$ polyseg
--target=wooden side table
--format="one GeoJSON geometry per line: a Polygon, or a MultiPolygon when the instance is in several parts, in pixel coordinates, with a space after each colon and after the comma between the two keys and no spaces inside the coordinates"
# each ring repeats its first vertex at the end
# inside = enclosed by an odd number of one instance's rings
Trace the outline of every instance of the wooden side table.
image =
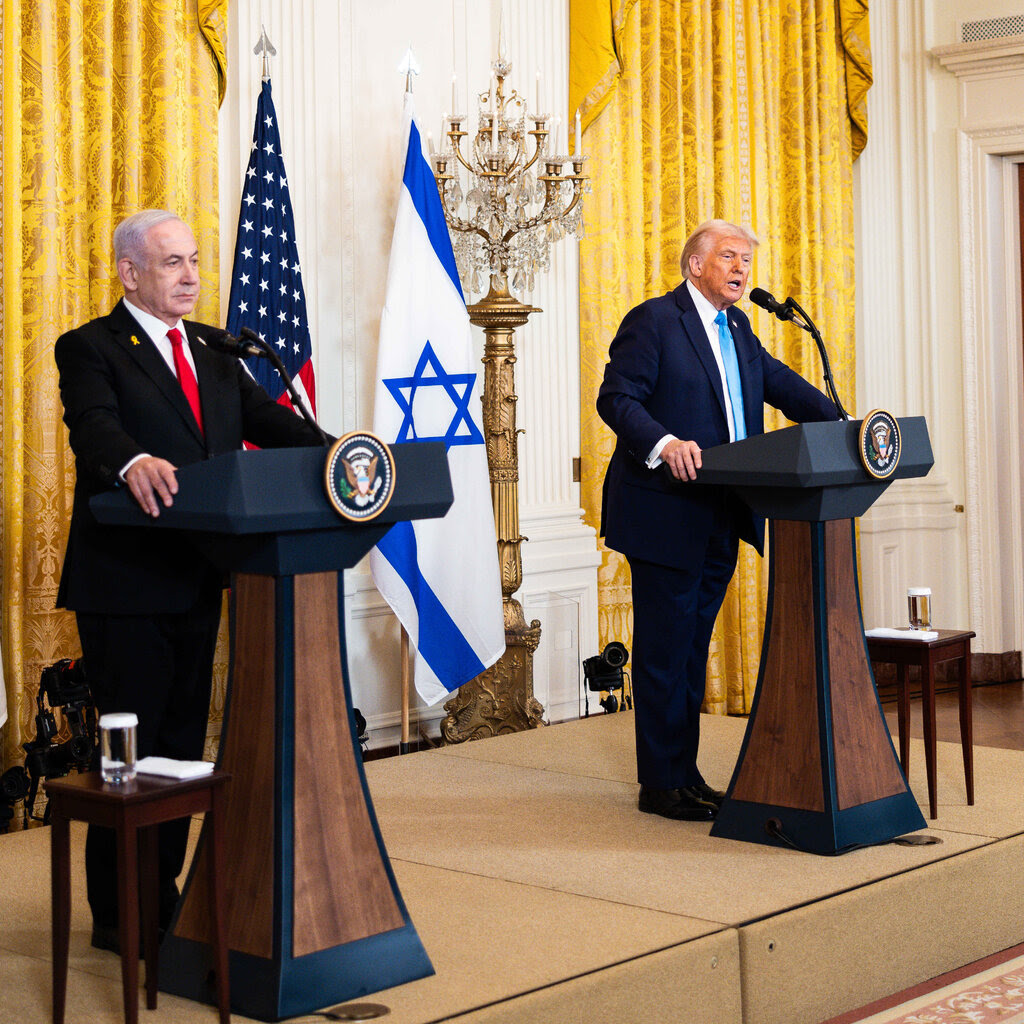
{"type": "Polygon", "coordinates": [[[140,774],[131,782],[118,785],[104,784],[98,771],[46,781],[51,820],[53,992],[53,1024],[64,1024],[70,935],[70,821],[78,820],[116,830],[119,930],[126,1024],[138,1024],[139,899],[139,845],[141,841],[142,895],[142,934],[146,972],[147,1007],[154,1010],[157,1004],[158,966],[158,923],[157,824],[199,813],[207,813],[208,872],[219,1013],[222,1024],[230,1024],[228,952],[224,937],[223,890],[220,877],[224,785],[231,777],[228,772],[216,771],[199,778],[182,781],[140,774]]]}
{"type": "Polygon", "coordinates": [[[973,631],[937,630],[939,636],[933,640],[881,637],[866,637],[869,658],[874,663],[889,663],[897,665],[898,719],[900,759],[904,774],[908,773],[909,763],[910,666],[920,667],[927,780],[930,818],[937,818],[937,799],[935,699],[935,668],[940,662],[959,661],[960,667],[958,682],[960,729],[968,805],[974,805],[973,740],[971,675],[971,639],[976,635],[973,631]]]}

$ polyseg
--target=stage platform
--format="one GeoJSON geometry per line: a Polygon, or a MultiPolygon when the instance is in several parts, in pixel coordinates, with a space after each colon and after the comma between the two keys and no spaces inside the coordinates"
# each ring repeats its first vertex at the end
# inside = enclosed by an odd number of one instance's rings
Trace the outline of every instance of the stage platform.
{"type": "MultiPolygon", "coordinates": [[[[531,732],[369,763],[367,774],[381,828],[409,912],[437,972],[435,976],[368,996],[390,1008],[387,1022],[406,1024],[452,1021],[462,1024],[597,1024],[648,1021],[660,1024],[814,1024],[1024,940],[1024,752],[976,748],[976,807],[967,807],[959,745],[938,744],[939,818],[926,829],[942,843],[924,846],[885,845],[830,857],[709,837],[710,824],[673,822],[637,812],[631,713],[596,716],[531,732]]],[[[50,1019],[49,831],[38,829],[0,838],[0,1020],[33,1023],[50,1019]]],[[[68,1019],[76,1024],[110,1024],[122,1020],[119,959],[91,949],[80,854],[85,831],[77,827],[68,1019]]],[[[712,786],[726,787],[743,736],[743,720],[704,717],[701,767],[712,786]]],[[[161,993],[155,1021],[182,1024],[216,1020],[215,1010],[161,993]]],[[[910,787],[926,809],[923,746],[912,744],[910,787]]]]}

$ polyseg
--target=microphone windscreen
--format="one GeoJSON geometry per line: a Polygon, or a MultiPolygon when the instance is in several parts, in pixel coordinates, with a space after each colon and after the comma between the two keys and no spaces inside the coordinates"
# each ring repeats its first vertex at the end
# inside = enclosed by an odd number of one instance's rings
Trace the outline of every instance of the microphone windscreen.
{"type": "Polygon", "coordinates": [[[214,328],[208,329],[203,339],[206,345],[216,351],[223,352],[234,355],[238,355],[238,341],[227,330],[214,328]]]}
{"type": "Polygon", "coordinates": [[[749,298],[753,303],[770,312],[774,312],[780,305],[770,293],[760,288],[753,288],[749,294],[749,298]]]}
{"type": "Polygon", "coordinates": [[[206,345],[213,350],[242,359],[252,356],[260,356],[264,354],[262,349],[230,334],[227,330],[210,328],[203,339],[206,345]]]}

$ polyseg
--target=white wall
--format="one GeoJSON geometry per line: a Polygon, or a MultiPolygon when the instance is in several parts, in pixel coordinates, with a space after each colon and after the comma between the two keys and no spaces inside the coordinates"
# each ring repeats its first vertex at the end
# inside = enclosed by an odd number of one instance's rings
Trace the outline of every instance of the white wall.
{"type": "Polygon", "coordinates": [[[869,143],[856,168],[858,247],[858,411],[881,405],[901,413],[928,417],[936,465],[926,480],[897,483],[861,522],[863,597],[866,625],[902,623],[907,585],[931,585],[937,624],[976,629],[975,650],[996,653],[1021,649],[1024,611],[1020,496],[1022,427],[1020,273],[1017,215],[1016,163],[1024,153],[1023,38],[961,45],[960,23],[1024,14],[1020,1],[979,4],[964,0],[873,4],[871,22],[875,83],[869,95],[869,143]]]}
{"type": "Polygon", "coordinates": [[[955,439],[962,436],[961,368],[953,336],[958,318],[958,289],[949,281],[956,263],[941,256],[956,244],[955,219],[946,214],[955,197],[941,193],[949,187],[949,173],[942,174],[956,148],[936,146],[935,111],[921,4],[887,3],[872,8],[871,33],[874,83],[868,95],[868,144],[855,166],[858,400],[857,416],[881,406],[900,415],[925,415],[936,460],[932,472],[922,480],[894,483],[861,522],[862,600],[866,627],[903,624],[907,586],[932,587],[935,622],[966,625],[963,518],[953,508],[964,503],[962,458],[955,439]]]}
{"type": "MultiPolygon", "coordinates": [[[[229,7],[229,87],[220,115],[222,296],[227,298],[242,176],[248,155],[261,67],[252,50],[263,24],[278,52],[271,62],[271,78],[289,181],[314,346],[320,421],[332,433],[371,426],[377,335],[405,146],[401,133],[404,77],[395,71],[410,44],[422,68],[412,87],[422,130],[439,138],[442,114],[451,107],[451,75],[455,70],[464,109],[469,89],[486,91],[497,40],[500,3],[337,0],[238,0],[229,7]]],[[[524,583],[520,596],[528,619],[540,617],[544,630],[535,661],[535,692],[553,719],[576,715],[580,658],[597,652],[596,544],[593,531],[583,525],[578,486],[571,481],[571,459],[579,454],[577,251],[574,241],[563,241],[554,249],[552,269],[532,295],[522,297],[545,310],[517,334],[516,384],[519,397],[521,528],[530,541],[523,547],[524,583]]],[[[346,631],[354,702],[368,718],[374,746],[396,741],[400,708],[398,624],[373,587],[365,562],[346,573],[346,631]]],[[[539,69],[552,110],[563,111],[567,102],[567,0],[506,0],[507,49],[514,63],[510,83],[532,96],[539,69]]],[[[435,736],[442,709],[421,709],[425,730],[435,736]]],[[[476,332],[481,356],[484,336],[476,332]]]]}

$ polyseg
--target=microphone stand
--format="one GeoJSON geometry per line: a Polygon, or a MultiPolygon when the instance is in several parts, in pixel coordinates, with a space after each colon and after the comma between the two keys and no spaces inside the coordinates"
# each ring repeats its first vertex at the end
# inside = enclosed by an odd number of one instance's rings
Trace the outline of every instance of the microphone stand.
{"type": "Polygon", "coordinates": [[[321,443],[326,447],[331,443],[328,436],[319,425],[308,409],[300,394],[294,386],[292,379],[280,358],[271,345],[248,327],[242,327],[240,335],[259,347],[265,354],[283,381],[293,404],[305,421],[311,426],[321,439],[321,443]]]}
{"type": "MultiPolygon", "coordinates": [[[[828,356],[820,333],[809,316],[791,296],[785,300],[784,305],[789,311],[788,319],[802,329],[810,333],[815,342],[822,361],[826,391],[838,410],[842,419],[846,420],[850,419],[838,396],[828,356]]],[[[784,319],[783,315],[777,311],[778,319],[784,319]]]]}

